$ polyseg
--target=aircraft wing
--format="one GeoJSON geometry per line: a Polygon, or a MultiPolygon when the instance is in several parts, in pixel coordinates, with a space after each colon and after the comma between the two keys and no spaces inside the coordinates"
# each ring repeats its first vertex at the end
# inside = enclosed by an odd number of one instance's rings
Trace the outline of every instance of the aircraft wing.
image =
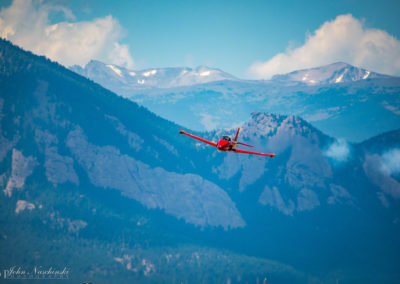
{"type": "Polygon", "coordinates": [[[275,157],[275,154],[268,154],[255,152],[242,150],[236,149],[232,149],[233,152],[248,154],[251,154],[264,156],[268,156],[272,158],[275,157]]]}
{"type": "Polygon", "coordinates": [[[193,135],[185,132],[185,131],[182,130],[178,133],[186,135],[190,137],[201,141],[208,144],[213,146],[216,147],[217,145],[216,143],[209,141],[193,135]]]}

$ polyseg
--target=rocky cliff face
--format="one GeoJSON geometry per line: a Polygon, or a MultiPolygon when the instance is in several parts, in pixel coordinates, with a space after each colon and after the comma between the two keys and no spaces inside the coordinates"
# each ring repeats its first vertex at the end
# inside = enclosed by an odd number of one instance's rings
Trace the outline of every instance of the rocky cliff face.
{"type": "Polygon", "coordinates": [[[196,174],[180,174],[167,171],[159,167],[154,168],[127,155],[121,154],[119,150],[112,146],[106,146],[100,147],[87,142],[87,138],[81,128],[77,127],[68,133],[66,144],[77,162],[85,169],[92,184],[98,187],[120,189],[123,194],[138,201],[147,207],[164,209],[166,213],[182,218],[189,223],[204,226],[221,226],[226,229],[231,228],[243,227],[245,223],[235,205],[224,190],[218,186],[196,174]]]}
{"type": "Polygon", "coordinates": [[[6,196],[11,197],[14,190],[20,190],[24,188],[26,178],[32,174],[34,168],[37,164],[36,159],[30,156],[25,158],[21,151],[17,150],[13,148],[12,152],[11,173],[7,181],[6,187],[3,191],[6,196]]]}

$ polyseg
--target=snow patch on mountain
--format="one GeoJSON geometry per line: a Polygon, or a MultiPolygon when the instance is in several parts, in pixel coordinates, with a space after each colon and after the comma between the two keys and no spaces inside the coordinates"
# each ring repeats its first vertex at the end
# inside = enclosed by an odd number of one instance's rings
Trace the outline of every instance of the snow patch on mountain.
{"type": "Polygon", "coordinates": [[[143,72],[142,75],[146,77],[148,77],[152,75],[155,75],[157,72],[157,70],[148,70],[150,71],[143,72]]]}
{"type": "Polygon", "coordinates": [[[203,76],[208,76],[212,73],[209,71],[205,71],[203,72],[202,72],[198,75],[203,76]]]}
{"type": "Polygon", "coordinates": [[[112,70],[118,75],[122,77],[122,71],[120,69],[113,65],[105,65],[112,70]]]}

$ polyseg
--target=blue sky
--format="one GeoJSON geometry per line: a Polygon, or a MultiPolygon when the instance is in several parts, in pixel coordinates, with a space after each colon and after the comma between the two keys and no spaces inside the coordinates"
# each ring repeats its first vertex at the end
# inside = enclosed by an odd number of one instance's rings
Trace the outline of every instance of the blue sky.
{"type": "MultiPolygon", "coordinates": [[[[354,1],[348,0],[326,1],[243,1],[191,1],[156,1],[150,0],[126,1],[87,0],[83,1],[74,0],[70,1],[33,1],[31,6],[37,11],[51,5],[65,9],[54,9],[48,13],[48,25],[65,21],[73,23],[88,22],[111,15],[113,22],[117,27],[117,32],[110,31],[110,38],[120,45],[121,53],[128,53],[134,62],[125,62],[121,59],[111,63],[120,63],[136,69],[176,66],[185,66],[194,67],[201,65],[216,67],[239,77],[263,77],[266,69],[276,72],[284,72],[311,65],[323,64],[341,58],[340,54],[324,57],[322,53],[317,61],[303,63],[304,59],[293,60],[293,56],[306,56],[302,55],[289,56],[286,61],[279,60],[279,64],[284,64],[286,68],[271,68],[272,63],[276,65],[276,61],[252,68],[256,62],[265,63],[280,53],[303,46],[307,39],[307,35],[311,35],[325,23],[333,21],[340,15],[350,15],[355,21],[353,25],[359,22],[366,31],[373,29],[383,31],[396,40],[396,44],[400,38],[400,1],[354,1]],[[293,61],[293,69],[288,66],[293,61]],[[69,15],[62,12],[68,10],[69,15]]],[[[379,58],[349,62],[368,68],[374,68],[383,59],[379,58]]],[[[377,66],[377,70],[385,73],[400,74],[400,63],[392,68],[377,66]]],[[[3,22],[7,22],[4,10],[18,4],[11,1],[2,1],[0,5],[3,9],[3,22]]],[[[92,53],[96,59],[114,61],[105,55],[106,51],[92,53]]],[[[393,58],[397,56],[400,48],[396,45],[389,52],[393,58]]],[[[46,54],[46,49],[35,46],[32,50],[46,54]]],[[[24,42],[21,35],[16,43],[24,42]]],[[[54,50],[49,55],[62,62],[58,57],[53,57],[54,50]]],[[[386,62],[392,62],[391,58],[385,58],[386,62]]],[[[9,33],[8,38],[13,42],[13,38],[9,33]]],[[[27,5],[28,0],[18,6],[27,5]]],[[[69,65],[74,59],[65,62],[69,65]]],[[[77,63],[82,65],[80,58],[77,63]]],[[[52,40],[51,44],[58,45],[52,40]]]]}

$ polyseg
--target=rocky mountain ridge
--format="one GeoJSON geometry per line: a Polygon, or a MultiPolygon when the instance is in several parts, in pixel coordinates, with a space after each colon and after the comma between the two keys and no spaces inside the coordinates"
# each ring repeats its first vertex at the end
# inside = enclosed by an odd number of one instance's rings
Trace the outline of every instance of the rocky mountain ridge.
{"type": "Polygon", "coordinates": [[[126,94],[143,90],[171,88],[199,84],[207,83],[215,81],[232,80],[238,80],[236,77],[216,68],[210,68],[206,66],[200,66],[196,68],[182,67],[158,68],[139,70],[131,70],[123,67],[94,60],[90,60],[84,68],[76,65],[70,67],[71,70],[96,82],[102,82],[106,88],[113,90],[117,89],[126,94]]]}
{"type": "Polygon", "coordinates": [[[295,71],[287,74],[273,76],[271,80],[273,81],[288,82],[296,82],[303,83],[309,85],[314,85],[318,84],[322,85],[329,84],[336,84],[352,82],[369,79],[382,78],[390,78],[391,76],[379,74],[362,68],[359,68],[343,62],[338,62],[324,66],[295,71]]]}

